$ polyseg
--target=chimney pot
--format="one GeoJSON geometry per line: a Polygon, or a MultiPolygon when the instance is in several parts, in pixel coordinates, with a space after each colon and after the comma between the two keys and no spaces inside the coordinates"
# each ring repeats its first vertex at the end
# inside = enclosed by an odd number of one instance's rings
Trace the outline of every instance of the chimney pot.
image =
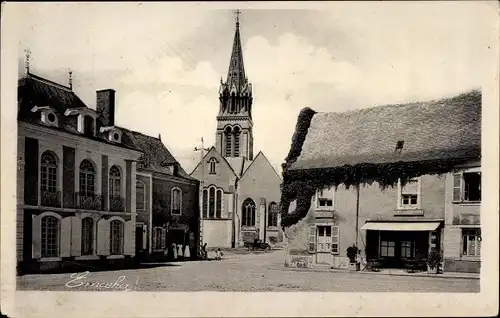
{"type": "Polygon", "coordinates": [[[115,90],[111,89],[104,89],[96,92],[96,110],[99,115],[102,126],[115,126],[115,90]]]}

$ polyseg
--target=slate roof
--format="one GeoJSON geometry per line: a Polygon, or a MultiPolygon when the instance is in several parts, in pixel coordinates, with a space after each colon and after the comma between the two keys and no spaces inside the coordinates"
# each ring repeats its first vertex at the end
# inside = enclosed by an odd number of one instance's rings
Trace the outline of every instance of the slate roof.
{"type": "Polygon", "coordinates": [[[315,169],[328,168],[365,163],[384,163],[447,159],[480,158],[481,144],[481,91],[474,90],[451,98],[424,102],[382,106],[340,113],[315,113],[311,120],[300,155],[290,166],[289,170],[315,169]],[[400,140],[404,141],[403,150],[399,154],[395,152],[396,144],[400,140]]]}
{"type": "Polygon", "coordinates": [[[62,115],[66,109],[75,108],[88,108],[79,97],[67,86],[65,86],[30,73],[31,74],[18,80],[18,94],[29,103],[23,105],[21,111],[25,116],[27,112],[31,112],[31,108],[35,106],[51,106],[62,115]]]}
{"type": "MultiPolygon", "coordinates": [[[[18,80],[18,118],[23,121],[48,127],[52,129],[63,131],[71,134],[78,135],[84,138],[95,140],[120,147],[139,151],[143,153],[143,157],[148,164],[147,169],[153,171],[172,175],[168,167],[170,165],[178,165],[178,176],[187,179],[196,180],[187,174],[165,146],[159,139],[136,132],[122,127],[116,126],[122,133],[122,143],[117,143],[113,142],[106,138],[106,134],[100,132],[100,127],[97,127],[96,136],[90,136],[78,133],[75,123],[65,118],[64,114],[67,109],[74,109],[79,108],[92,109],[86,106],[84,102],[68,87],[30,73],[28,75],[18,80]],[[40,115],[31,111],[34,106],[50,106],[56,110],[61,120],[59,120],[59,127],[50,126],[43,123],[40,119],[40,115]]],[[[137,164],[141,168],[142,163],[137,164]]]]}
{"type": "Polygon", "coordinates": [[[169,169],[169,165],[178,165],[178,176],[195,181],[196,179],[188,175],[178,162],[159,138],[154,137],[124,128],[120,127],[119,128],[122,132],[122,142],[127,145],[139,149],[143,152],[143,160],[138,165],[138,167],[156,172],[172,175],[171,171],[169,169]]]}

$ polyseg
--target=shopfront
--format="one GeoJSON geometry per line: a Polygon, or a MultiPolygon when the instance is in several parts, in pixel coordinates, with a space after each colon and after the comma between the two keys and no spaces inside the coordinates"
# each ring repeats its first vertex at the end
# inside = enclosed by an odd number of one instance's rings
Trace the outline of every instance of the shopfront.
{"type": "Polygon", "coordinates": [[[437,247],[439,250],[441,246],[441,222],[372,222],[368,221],[361,229],[366,231],[366,256],[367,260],[376,266],[387,268],[408,268],[425,269],[427,257],[429,252],[432,247],[437,247]]]}

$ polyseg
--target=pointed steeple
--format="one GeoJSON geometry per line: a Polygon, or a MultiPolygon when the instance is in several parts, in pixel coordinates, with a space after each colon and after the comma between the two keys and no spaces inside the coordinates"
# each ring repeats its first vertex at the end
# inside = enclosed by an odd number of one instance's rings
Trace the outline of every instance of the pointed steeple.
{"type": "Polygon", "coordinates": [[[241,89],[246,83],[246,79],[244,67],[242,48],[240,35],[239,24],[239,14],[241,13],[238,9],[236,12],[236,27],[233,44],[230,62],[228,72],[227,80],[226,82],[229,88],[236,87],[237,91],[241,91],[241,89]]]}

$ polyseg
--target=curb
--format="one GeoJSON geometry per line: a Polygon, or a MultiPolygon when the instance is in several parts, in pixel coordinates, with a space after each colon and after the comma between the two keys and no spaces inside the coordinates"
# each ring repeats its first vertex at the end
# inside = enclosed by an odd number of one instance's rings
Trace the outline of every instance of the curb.
{"type": "Polygon", "coordinates": [[[388,276],[394,276],[417,277],[427,277],[434,278],[455,279],[470,279],[479,280],[481,276],[471,276],[459,275],[455,276],[443,274],[414,274],[392,273],[385,273],[364,271],[360,271],[352,272],[344,270],[327,269],[311,268],[300,269],[298,268],[290,268],[285,267],[281,268],[269,268],[275,270],[296,271],[301,272],[322,272],[337,273],[356,274],[360,275],[367,274],[383,276],[383,275],[388,276]]]}

